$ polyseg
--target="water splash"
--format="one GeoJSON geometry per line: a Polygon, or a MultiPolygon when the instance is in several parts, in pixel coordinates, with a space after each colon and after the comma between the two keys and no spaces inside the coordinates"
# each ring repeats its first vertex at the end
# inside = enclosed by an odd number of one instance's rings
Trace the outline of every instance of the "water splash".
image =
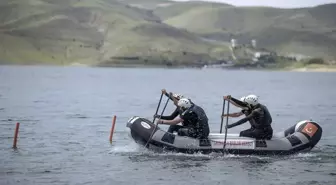
{"type": "Polygon", "coordinates": [[[300,153],[294,156],[296,158],[306,158],[315,157],[318,155],[315,153],[300,153]]]}
{"type": "Polygon", "coordinates": [[[142,152],[141,151],[141,147],[137,144],[135,142],[131,142],[125,145],[121,145],[113,146],[109,152],[107,153],[111,154],[126,153],[142,152]]]}

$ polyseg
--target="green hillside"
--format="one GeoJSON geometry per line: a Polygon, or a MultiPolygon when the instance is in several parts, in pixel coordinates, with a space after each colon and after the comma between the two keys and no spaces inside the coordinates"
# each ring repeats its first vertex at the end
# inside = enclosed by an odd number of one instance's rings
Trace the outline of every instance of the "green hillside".
{"type": "Polygon", "coordinates": [[[8,63],[31,64],[37,63],[64,64],[77,63],[93,65],[133,64],[170,65],[204,63],[229,56],[228,48],[220,45],[207,42],[203,40],[195,34],[161,23],[159,18],[150,11],[130,6],[117,1],[109,0],[75,0],[71,1],[33,0],[23,2],[18,0],[0,4],[1,13],[0,36],[1,41],[0,48],[0,63],[8,63]],[[14,12],[7,9],[18,10],[14,12]]]}
{"type": "Polygon", "coordinates": [[[336,4],[323,5],[311,8],[291,9],[281,9],[265,7],[237,7],[226,4],[195,1],[187,2],[178,2],[165,0],[26,0],[1,0],[0,5],[0,64],[78,64],[103,66],[126,65],[200,65],[212,63],[219,63],[224,60],[231,60],[235,57],[250,60],[256,50],[243,46],[239,50],[231,51],[229,40],[234,38],[241,44],[250,43],[250,39],[256,39],[258,48],[263,48],[282,54],[298,54],[336,60],[336,4]]]}
{"type": "MultiPolygon", "coordinates": [[[[203,6],[191,8],[184,12],[169,16],[162,16],[164,22],[175,27],[193,32],[205,37],[229,42],[233,37],[240,43],[249,43],[251,39],[256,39],[259,47],[263,47],[285,53],[292,52],[312,56],[324,57],[328,59],[336,59],[336,4],[329,4],[312,8],[292,9],[281,9],[265,7],[243,7],[221,6],[211,7],[207,6],[203,6]]],[[[166,10],[158,9],[155,11],[164,13],[171,10],[176,8],[167,7],[166,10]]]]}
{"type": "Polygon", "coordinates": [[[183,14],[188,11],[202,11],[205,9],[212,9],[220,7],[232,7],[232,6],[227,4],[221,3],[206,2],[198,1],[191,1],[187,2],[181,2],[175,3],[177,2],[171,3],[165,3],[165,6],[157,6],[153,11],[155,12],[153,13],[157,15],[163,20],[164,20],[171,17],[176,16],[183,14]]]}
{"type": "Polygon", "coordinates": [[[139,7],[137,8],[147,9],[151,10],[156,8],[159,7],[163,7],[177,3],[177,2],[172,1],[168,0],[120,0],[118,1],[124,4],[127,4],[133,7],[139,7]]]}

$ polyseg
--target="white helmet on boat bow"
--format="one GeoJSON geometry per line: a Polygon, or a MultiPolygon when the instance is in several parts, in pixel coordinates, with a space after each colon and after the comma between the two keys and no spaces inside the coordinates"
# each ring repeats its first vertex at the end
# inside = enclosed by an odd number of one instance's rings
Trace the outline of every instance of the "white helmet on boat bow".
{"type": "Polygon", "coordinates": [[[192,104],[191,103],[189,99],[185,98],[181,98],[178,102],[178,106],[182,108],[186,109],[190,108],[192,104]]]}
{"type": "Polygon", "coordinates": [[[244,102],[245,102],[253,106],[257,105],[259,103],[258,100],[258,96],[254,95],[249,95],[245,97],[244,102]]]}

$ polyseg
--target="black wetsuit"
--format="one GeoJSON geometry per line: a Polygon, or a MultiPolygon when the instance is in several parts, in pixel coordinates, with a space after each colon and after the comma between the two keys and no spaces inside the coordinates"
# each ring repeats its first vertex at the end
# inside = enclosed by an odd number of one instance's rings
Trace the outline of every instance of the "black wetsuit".
{"type": "Polygon", "coordinates": [[[250,108],[249,105],[245,102],[243,102],[239,100],[232,97],[231,96],[231,100],[237,104],[242,107],[250,109],[248,108],[250,108]]]}
{"type": "MultiPolygon", "coordinates": [[[[248,116],[252,111],[251,106],[250,106],[245,102],[243,102],[239,100],[232,97],[231,96],[231,100],[237,104],[237,105],[241,106],[242,110],[241,112],[246,116],[248,116]]],[[[251,128],[244,131],[252,130],[256,127],[252,126],[255,125],[255,121],[252,119],[250,119],[249,122],[250,122],[251,128]]],[[[243,130],[242,132],[244,132],[243,130]]]]}
{"type": "MultiPolygon", "coordinates": [[[[182,113],[179,108],[176,108],[173,113],[169,116],[162,116],[161,119],[166,120],[172,120],[176,118],[180,113],[182,113]]],[[[183,122],[181,127],[181,125],[170,125],[167,131],[167,132],[171,133],[175,132],[179,132],[177,131],[181,128],[185,128],[185,126],[183,122]]]]}
{"type": "MultiPolygon", "coordinates": [[[[208,119],[203,109],[196,105],[190,100],[189,101],[191,102],[192,106],[188,109],[184,111],[183,111],[177,107],[174,111],[170,116],[162,116],[161,119],[168,120],[172,120],[178,116],[179,115],[184,120],[182,124],[182,126],[178,125],[170,125],[167,132],[172,133],[175,131],[181,136],[185,136],[202,139],[207,138],[210,132],[210,130],[208,124],[208,119]]],[[[172,100],[168,93],[164,94],[172,100]]]]}
{"type": "Polygon", "coordinates": [[[203,109],[197,105],[193,104],[193,105],[182,113],[181,112],[180,117],[184,120],[185,128],[182,128],[178,130],[178,134],[182,136],[186,136],[195,138],[200,139],[205,139],[209,136],[210,131],[208,123],[208,119],[203,109]]]}
{"type": "MultiPolygon", "coordinates": [[[[188,128],[188,124],[187,124],[183,122],[181,127],[181,125],[170,125],[167,131],[167,132],[171,133],[176,132],[178,132],[179,129],[184,128],[188,128]]],[[[182,111],[177,107],[174,111],[170,116],[162,116],[161,119],[166,120],[172,120],[176,118],[176,117],[182,113],[182,111]]],[[[173,101],[172,97],[166,92],[165,94],[169,99],[173,101]]],[[[194,104],[189,98],[189,100],[193,106],[193,104],[194,104]]]]}
{"type": "Polygon", "coordinates": [[[252,108],[251,111],[247,110],[248,116],[240,120],[239,121],[228,126],[228,128],[231,128],[237,126],[246,122],[246,121],[250,121],[251,125],[251,128],[240,132],[240,136],[245,137],[252,137],[258,139],[271,139],[273,134],[273,130],[271,126],[272,120],[272,118],[266,106],[265,106],[261,104],[258,104],[252,108]]]}

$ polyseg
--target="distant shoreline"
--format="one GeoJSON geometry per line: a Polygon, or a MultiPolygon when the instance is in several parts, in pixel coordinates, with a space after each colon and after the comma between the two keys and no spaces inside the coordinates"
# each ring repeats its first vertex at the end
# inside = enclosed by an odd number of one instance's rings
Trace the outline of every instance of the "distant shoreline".
{"type": "Polygon", "coordinates": [[[129,64],[120,64],[98,65],[89,65],[77,63],[67,64],[68,65],[52,64],[40,64],[42,63],[36,64],[9,64],[5,63],[7,64],[0,64],[0,66],[44,66],[65,67],[82,67],[103,68],[143,68],[141,69],[150,68],[172,69],[197,69],[204,70],[213,69],[234,70],[255,71],[272,71],[277,72],[275,71],[294,72],[336,72],[336,65],[332,65],[328,66],[327,65],[323,65],[319,67],[311,67],[307,66],[307,67],[290,68],[286,67],[282,68],[255,68],[251,67],[247,68],[237,67],[226,67],[210,68],[212,67],[205,68],[194,66],[182,66],[184,65],[176,66],[154,65],[129,64]]]}
{"type": "Polygon", "coordinates": [[[289,71],[302,72],[336,72],[336,68],[308,68],[302,67],[304,68],[297,68],[289,70],[289,71]]]}

